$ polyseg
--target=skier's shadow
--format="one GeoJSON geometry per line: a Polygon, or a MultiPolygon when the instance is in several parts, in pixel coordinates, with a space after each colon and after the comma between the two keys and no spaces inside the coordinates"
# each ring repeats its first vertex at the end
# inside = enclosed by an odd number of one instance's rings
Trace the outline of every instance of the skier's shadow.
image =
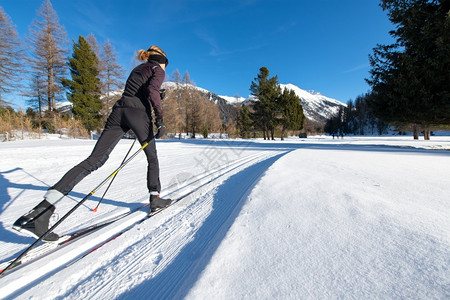
{"type": "MultiPolygon", "coordinates": [[[[37,186],[29,184],[19,184],[10,182],[5,176],[7,174],[19,171],[23,171],[23,168],[16,168],[6,171],[0,173],[0,200],[1,198],[0,207],[0,221],[2,225],[0,228],[0,242],[4,241],[4,242],[20,244],[29,244],[33,242],[34,238],[22,236],[14,233],[9,229],[7,229],[3,220],[4,213],[17,197],[11,198],[8,193],[8,188],[16,188],[22,190],[40,190],[45,191],[48,187],[37,186]]],[[[22,192],[18,195],[22,194],[22,192]]]]}
{"type": "MultiPolygon", "coordinates": [[[[27,245],[33,243],[35,239],[31,237],[27,237],[16,233],[11,227],[9,222],[5,222],[5,213],[8,208],[14,201],[19,200],[24,191],[35,190],[42,191],[42,197],[48,189],[49,185],[43,181],[21,168],[16,168],[9,170],[0,172],[0,224],[1,222],[0,231],[0,243],[3,242],[14,244],[20,244],[27,245]],[[42,183],[42,185],[27,184],[15,183],[6,178],[6,175],[15,172],[24,172],[26,175],[34,180],[42,183]],[[18,195],[13,197],[8,194],[8,189],[17,189],[21,191],[18,195]]],[[[119,202],[106,198],[101,201],[105,204],[109,204],[120,207],[133,207],[132,203],[119,202]]],[[[72,191],[69,198],[72,198],[73,201],[77,201],[73,198],[82,199],[86,194],[81,193],[72,191]]],[[[99,198],[92,196],[89,200],[99,200],[99,198]]],[[[27,207],[24,211],[32,210],[32,207],[27,207]]],[[[11,257],[14,257],[15,253],[10,253],[11,257]]],[[[36,205],[41,199],[36,199],[36,205]]],[[[14,216],[14,218],[19,217],[21,216],[14,216]]]]}

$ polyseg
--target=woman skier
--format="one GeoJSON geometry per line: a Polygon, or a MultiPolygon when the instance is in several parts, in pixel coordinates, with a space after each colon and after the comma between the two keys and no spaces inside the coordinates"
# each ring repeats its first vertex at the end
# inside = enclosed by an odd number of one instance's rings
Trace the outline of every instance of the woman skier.
{"type": "MultiPolygon", "coordinates": [[[[141,144],[149,143],[144,149],[148,161],[147,184],[150,195],[149,199],[151,211],[169,206],[172,200],[159,198],[161,187],[159,176],[159,165],[155,143],[155,138],[161,138],[165,133],[165,128],[161,103],[160,89],[165,77],[165,69],[168,64],[167,56],[163,50],[153,45],[147,50],[138,50],[137,57],[139,61],[144,62],[133,69],[128,77],[122,97],[115,104],[107,120],[105,127],[90,156],[67,172],[59,181],[47,191],[42,201],[30,211],[21,217],[13,225],[13,229],[27,233],[37,238],[43,235],[49,228],[49,220],[55,209],[55,204],[71,191],[81,180],[106,162],[112,150],[127,131],[131,129],[141,144]],[[152,111],[154,111],[157,130],[156,136],[153,132],[152,111]]],[[[59,236],[51,231],[43,240],[49,242],[58,240],[59,236]]]]}

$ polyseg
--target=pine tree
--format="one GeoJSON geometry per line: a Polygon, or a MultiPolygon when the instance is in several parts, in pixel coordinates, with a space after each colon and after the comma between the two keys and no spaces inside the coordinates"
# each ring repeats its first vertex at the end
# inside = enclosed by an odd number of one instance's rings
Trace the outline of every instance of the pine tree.
{"type": "Polygon", "coordinates": [[[83,36],[79,36],[78,43],[74,42],[72,58],[69,58],[69,64],[72,80],[67,79],[63,79],[63,84],[68,90],[67,97],[73,104],[73,112],[74,116],[80,119],[87,130],[91,131],[99,127],[101,123],[101,116],[99,113],[102,107],[100,96],[100,81],[98,77],[98,60],[95,54],[83,36]]]}
{"type": "Polygon", "coordinates": [[[252,130],[253,123],[251,118],[251,114],[247,105],[243,104],[239,112],[238,124],[240,137],[243,138],[249,138],[252,130]]]}
{"type": "Polygon", "coordinates": [[[281,134],[281,140],[284,140],[285,131],[289,129],[292,130],[299,130],[303,128],[304,119],[305,119],[302,106],[300,104],[300,100],[298,96],[291,90],[285,89],[279,98],[278,105],[280,106],[281,114],[281,118],[279,119],[279,123],[282,127],[281,134]]]}
{"type": "Polygon", "coordinates": [[[0,106],[6,104],[3,95],[12,91],[18,88],[21,81],[20,76],[23,71],[22,54],[21,43],[18,37],[17,31],[10,18],[0,5],[0,106]]]}
{"type": "Polygon", "coordinates": [[[331,118],[328,119],[324,127],[324,131],[328,133],[333,135],[334,139],[334,135],[338,135],[340,131],[341,132],[342,132],[344,124],[344,110],[342,106],[340,106],[338,112],[334,114],[331,118]]]}
{"type": "Polygon", "coordinates": [[[59,23],[57,15],[52,6],[50,0],[45,0],[38,12],[38,18],[34,20],[30,30],[29,45],[31,45],[32,51],[29,61],[34,74],[45,74],[46,81],[45,88],[46,97],[49,111],[55,110],[56,101],[62,98],[63,88],[61,84],[61,80],[66,74],[67,68],[65,58],[67,55],[67,50],[65,49],[67,42],[65,29],[59,23]]]}
{"type": "Polygon", "coordinates": [[[345,108],[340,107],[339,111],[328,119],[324,128],[325,132],[332,134],[341,132],[345,134],[365,135],[367,133],[366,129],[370,126],[371,129],[370,134],[375,134],[375,129],[380,135],[386,132],[388,125],[373,115],[367,104],[371,95],[369,94],[365,94],[357,97],[355,101],[349,100],[345,108]]]}
{"type": "MultiPolygon", "coordinates": [[[[358,96],[355,101],[355,108],[356,114],[355,118],[357,119],[357,129],[354,133],[361,135],[365,135],[365,128],[368,122],[368,118],[369,116],[367,108],[367,97],[365,96],[358,96]]],[[[346,109],[349,109],[348,105],[346,109]]]]}
{"type": "Polygon", "coordinates": [[[369,57],[372,68],[370,72],[371,76],[367,81],[372,88],[369,104],[375,115],[389,122],[394,122],[406,124],[414,123],[424,127],[441,124],[450,124],[450,14],[450,0],[383,0],[381,6],[388,14],[390,20],[397,28],[389,33],[396,38],[396,43],[389,45],[379,45],[373,49],[374,53],[369,57]]]}
{"type": "MultiPolygon", "coordinates": [[[[94,34],[92,33],[91,33],[86,36],[86,40],[89,44],[92,50],[99,59],[101,55],[99,44],[94,34]]],[[[100,73],[102,72],[101,68],[101,64],[99,64],[99,69],[100,73]]]]}
{"type": "Polygon", "coordinates": [[[254,111],[253,118],[255,126],[263,131],[264,140],[265,138],[274,140],[274,130],[277,123],[276,116],[279,110],[277,103],[277,99],[281,93],[281,90],[278,84],[278,80],[277,76],[269,78],[269,70],[265,67],[261,67],[259,73],[255,79],[251,84],[250,90],[253,96],[257,97],[258,101],[255,102],[253,107],[254,111]],[[268,136],[270,131],[270,137],[268,136]]]}

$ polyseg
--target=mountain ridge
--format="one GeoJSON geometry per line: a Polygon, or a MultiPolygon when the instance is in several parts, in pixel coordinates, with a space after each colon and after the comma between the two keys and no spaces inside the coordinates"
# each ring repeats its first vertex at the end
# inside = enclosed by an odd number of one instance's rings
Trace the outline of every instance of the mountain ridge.
{"type": "MultiPolygon", "coordinates": [[[[328,119],[339,111],[340,107],[345,107],[347,105],[335,99],[323,95],[317,91],[306,91],[293,84],[279,84],[282,90],[286,89],[293,90],[300,99],[300,104],[302,105],[305,116],[312,121],[323,123],[328,119]]],[[[225,104],[236,105],[242,105],[253,101],[257,101],[256,97],[252,95],[247,96],[246,98],[242,97],[235,97],[215,94],[215,93],[209,90],[189,84],[183,83],[177,83],[169,81],[163,83],[162,88],[170,89],[177,88],[177,85],[192,87],[207,95],[209,99],[219,105],[219,108],[224,106],[225,104]]]]}

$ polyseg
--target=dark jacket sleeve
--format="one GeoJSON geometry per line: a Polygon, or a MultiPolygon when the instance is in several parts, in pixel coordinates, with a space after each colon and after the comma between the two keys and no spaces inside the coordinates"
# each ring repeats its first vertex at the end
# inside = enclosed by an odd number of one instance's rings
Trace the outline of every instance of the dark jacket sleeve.
{"type": "Polygon", "coordinates": [[[165,71],[159,66],[153,68],[153,75],[150,79],[147,87],[148,91],[148,100],[153,108],[155,115],[156,119],[163,119],[163,113],[160,96],[160,89],[165,77],[165,71]]]}

